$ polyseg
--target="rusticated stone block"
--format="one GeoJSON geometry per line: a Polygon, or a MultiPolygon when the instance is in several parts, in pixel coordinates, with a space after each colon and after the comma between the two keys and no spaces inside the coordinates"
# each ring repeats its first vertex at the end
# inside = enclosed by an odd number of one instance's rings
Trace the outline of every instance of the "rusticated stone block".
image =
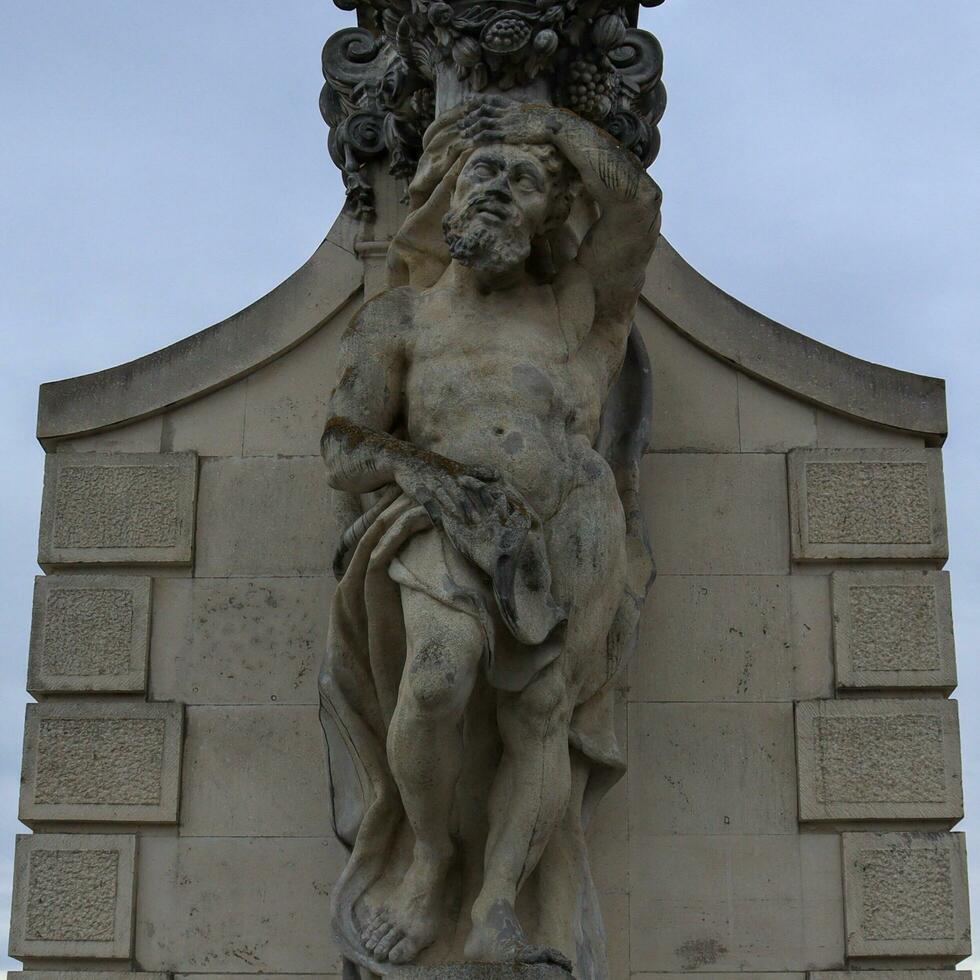
{"type": "Polygon", "coordinates": [[[799,561],[884,559],[945,559],[948,555],[945,505],[940,450],[928,449],[795,449],[788,455],[793,557],[799,561]]]}
{"type": "Polygon", "coordinates": [[[843,835],[844,880],[847,957],[852,958],[898,957],[958,960],[970,955],[971,947],[964,838],[962,834],[848,834],[843,835]]]}
{"type": "Polygon", "coordinates": [[[176,704],[47,702],[28,706],[19,817],[27,824],[43,821],[86,821],[176,823],[178,814],[183,717],[183,707],[176,704]]]}
{"type": "Polygon", "coordinates": [[[136,838],[130,835],[18,835],[16,851],[9,954],[14,957],[117,959],[128,959],[132,953],[136,838]]]}
{"type": "Polygon", "coordinates": [[[194,453],[138,454],[62,453],[47,456],[40,531],[39,562],[44,566],[104,564],[148,564],[189,565],[193,558],[194,523],[197,486],[197,459],[194,453]]]}
{"type": "Polygon", "coordinates": [[[957,702],[938,699],[918,700],[862,700],[814,701],[797,704],[796,718],[797,761],[801,821],[929,819],[952,823],[963,816],[957,702]]]}
{"type": "Polygon", "coordinates": [[[87,692],[142,693],[146,688],[150,614],[151,578],[135,577],[87,576],[40,576],[35,579],[33,614],[27,687],[31,694],[87,692]]]}
{"type": "Polygon", "coordinates": [[[835,572],[832,577],[834,640],[837,686],[844,689],[934,688],[949,692],[956,686],[956,675],[949,579],[948,573],[917,571],[877,571],[855,573],[835,572]]]}

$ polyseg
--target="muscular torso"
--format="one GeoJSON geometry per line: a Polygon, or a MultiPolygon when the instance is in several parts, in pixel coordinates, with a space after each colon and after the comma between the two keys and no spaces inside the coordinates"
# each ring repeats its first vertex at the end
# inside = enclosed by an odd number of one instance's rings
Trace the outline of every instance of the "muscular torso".
{"type": "Polygon", "coordinates": [[[466,464],[492,466],[523,495],[543,520],[548,521],[574,486],[608,474],[608,466],[592,449],[611,378],[576,352],[577,342],[559,316],[554,287],[546,285],[482,296],[439,285],[416,296],[406,354],[404,412],[408,441],[466,464]]]}

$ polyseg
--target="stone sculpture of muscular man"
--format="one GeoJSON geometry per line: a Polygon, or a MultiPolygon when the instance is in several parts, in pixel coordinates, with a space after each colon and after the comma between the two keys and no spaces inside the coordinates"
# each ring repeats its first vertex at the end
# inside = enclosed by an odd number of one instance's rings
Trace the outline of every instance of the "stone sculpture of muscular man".
{"type": "Polygon", "coordinates": [[[346,954],[375,969],[424,959],[427,947],[474,961],[549,961],[568,966],[580,886],[559,887],[560,867],[580,860],[583,798],[592,770],[618,765],[608,703],[612,650],[628,589],[627,522],[615,474],[596,446],[602,409],[623,365],[634,309],[659,231],[660,189],[606,133],[563,109],[488,100],[459,114],[442,139],[463,147],[441,190],[447,194],[443,225],[448,264],[431,285],[392,288],[364,305],[346,334],[322,447],[331,486],[352,496],[381,492],[349,532],[322,687],[337,811],[338,779],[361,787],[345,834],[353,855],[335,897],[346,954]],[[558,235],[578,193],[591,200],[593,223],[574,253],[561,260],[558,235]],[[537,906],[521,892],[536,874],[541,878],[537,906]],[[549,240],[550,271],[542,272],[535,254],[549,240]]]}

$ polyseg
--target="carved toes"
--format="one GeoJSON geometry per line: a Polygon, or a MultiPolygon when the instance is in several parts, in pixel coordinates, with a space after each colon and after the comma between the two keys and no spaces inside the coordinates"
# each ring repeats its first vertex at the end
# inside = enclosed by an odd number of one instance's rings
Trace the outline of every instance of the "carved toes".
{"type": "Polygon", "coordinates": [[[408,937],[404,937],[392,948],[388,955],[389,962],[396,964],[405,964],[413,961],[418,954],[419,950],[417,944],[408,937]]]}
{"type": "Polygon", "coordinates": [[[392,926],[374,948],[374,954],[378,960],[387,960],[390,950],[404,938],[404,932],[400,929],[392,926]]]}

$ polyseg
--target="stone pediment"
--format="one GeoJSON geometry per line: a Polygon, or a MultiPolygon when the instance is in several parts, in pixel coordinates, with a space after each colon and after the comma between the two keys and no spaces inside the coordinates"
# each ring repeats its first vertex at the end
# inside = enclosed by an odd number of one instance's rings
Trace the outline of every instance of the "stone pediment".
{"type": "MultiPolygon", "coordinates": [[[[327,323],[362,287],[364,274],[359,255],[365,251],[355,240],[359,226],[343,213],[311,258],[279,286],[240,312],[181,341],[133,361],[98,372],[41,385],[36,435],[47,449],[63,440],[93,434],[154,416],[200,398],[254,372],[299,345],[327,323]]],[[[856,420],[921,436],[928,445],[942,445],[947,431],[944,381],[883,366],[846,354],[759,314],[705,279],[662,238],[649,265],[642,299],[655,313],[680,334],[720,360],[799,399],[856,420]]]]}

